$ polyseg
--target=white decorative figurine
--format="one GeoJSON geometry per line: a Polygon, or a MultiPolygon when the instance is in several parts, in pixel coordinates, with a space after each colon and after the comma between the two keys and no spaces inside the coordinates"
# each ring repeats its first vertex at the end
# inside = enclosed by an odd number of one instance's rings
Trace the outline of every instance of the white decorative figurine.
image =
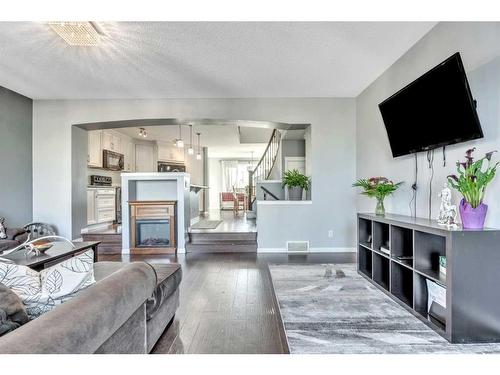
{"type": "Polygon", "coordinates": [[[452,199],[451,190],[447,182],[445,182],[442,190],[439,196],[441,199],[439,216],[437,220],[439,225],[447,226],[449,228],[454,229],[458,228],[456,221],[457,213],[457,209],[456,205],[451,204],[451,197],[452,199]]]}

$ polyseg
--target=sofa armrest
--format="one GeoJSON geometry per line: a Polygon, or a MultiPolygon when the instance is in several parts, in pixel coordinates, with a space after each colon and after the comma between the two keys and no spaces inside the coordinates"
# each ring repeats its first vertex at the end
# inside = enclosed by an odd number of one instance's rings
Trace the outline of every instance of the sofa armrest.
{"type": "Polygon", "coordinates": [[[24,325],[12,332],[0,338],[0,353],[94,353],[120,327],[124,324],[127,320],[152,294],[156,285],[156,274],[149,264],[141,262],[134,262],[127,265],[81,292],[77,296],[38,318],[24,325]]]}

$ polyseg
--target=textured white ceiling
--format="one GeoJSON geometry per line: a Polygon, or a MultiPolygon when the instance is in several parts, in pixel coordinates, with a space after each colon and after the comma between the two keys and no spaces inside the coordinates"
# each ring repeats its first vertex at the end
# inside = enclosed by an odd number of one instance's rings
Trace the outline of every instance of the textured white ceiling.
{"type": "Polygon", "coordinates": [[[225,23],[219,22],[97,22],[107,36],[102,44],[96,47],[70,47],[44,23],[18,22],[0,22],[0,85],[35,99],[120,98],[170,98],[251,97],[355,97],[434,26],[433,22],[236,22],[225,23]]]}

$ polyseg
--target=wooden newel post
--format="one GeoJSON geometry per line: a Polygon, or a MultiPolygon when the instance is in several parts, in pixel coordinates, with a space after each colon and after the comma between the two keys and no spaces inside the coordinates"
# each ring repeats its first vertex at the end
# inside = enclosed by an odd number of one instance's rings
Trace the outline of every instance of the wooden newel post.
{"type": "Polygon", "coordinates": [[[250,212],[252,209],[252,205],[253,187],[253,171],[249,171],[249,177],[248,182],[249,180],[248,187],[248,197],[247,208],[250,212]]]}

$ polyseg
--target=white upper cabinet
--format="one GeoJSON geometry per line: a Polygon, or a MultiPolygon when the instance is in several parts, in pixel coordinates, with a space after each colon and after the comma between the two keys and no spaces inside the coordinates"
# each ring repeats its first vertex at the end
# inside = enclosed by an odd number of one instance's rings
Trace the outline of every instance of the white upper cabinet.
{"type": "Polygon", "coordinates": [[[88,131],[88,156],[87,160],[88,166],[94,167],[98,167],[98,168],[102,167],[102,138],[101,140],[102,132],[99,130],[95,130],[93,131],[88,131]]]}
{"type": "Polygon", "coordinates": [[[184,163],[185,160],[184,155],[184,148],[179,148],[164,142],[157,142],[158,158],[159,161],[174,162],[180,163],[184,163]]]}
{"type": "Polygon", "coordinates": [[[103,146],[102,144],[103,149],[109,150],[112,151],[119,153],[123,153],[122,148],[122,139],[120,135],[114,132],[110,131],[103,131],[102,134],[102,140],[103,146]]]}

